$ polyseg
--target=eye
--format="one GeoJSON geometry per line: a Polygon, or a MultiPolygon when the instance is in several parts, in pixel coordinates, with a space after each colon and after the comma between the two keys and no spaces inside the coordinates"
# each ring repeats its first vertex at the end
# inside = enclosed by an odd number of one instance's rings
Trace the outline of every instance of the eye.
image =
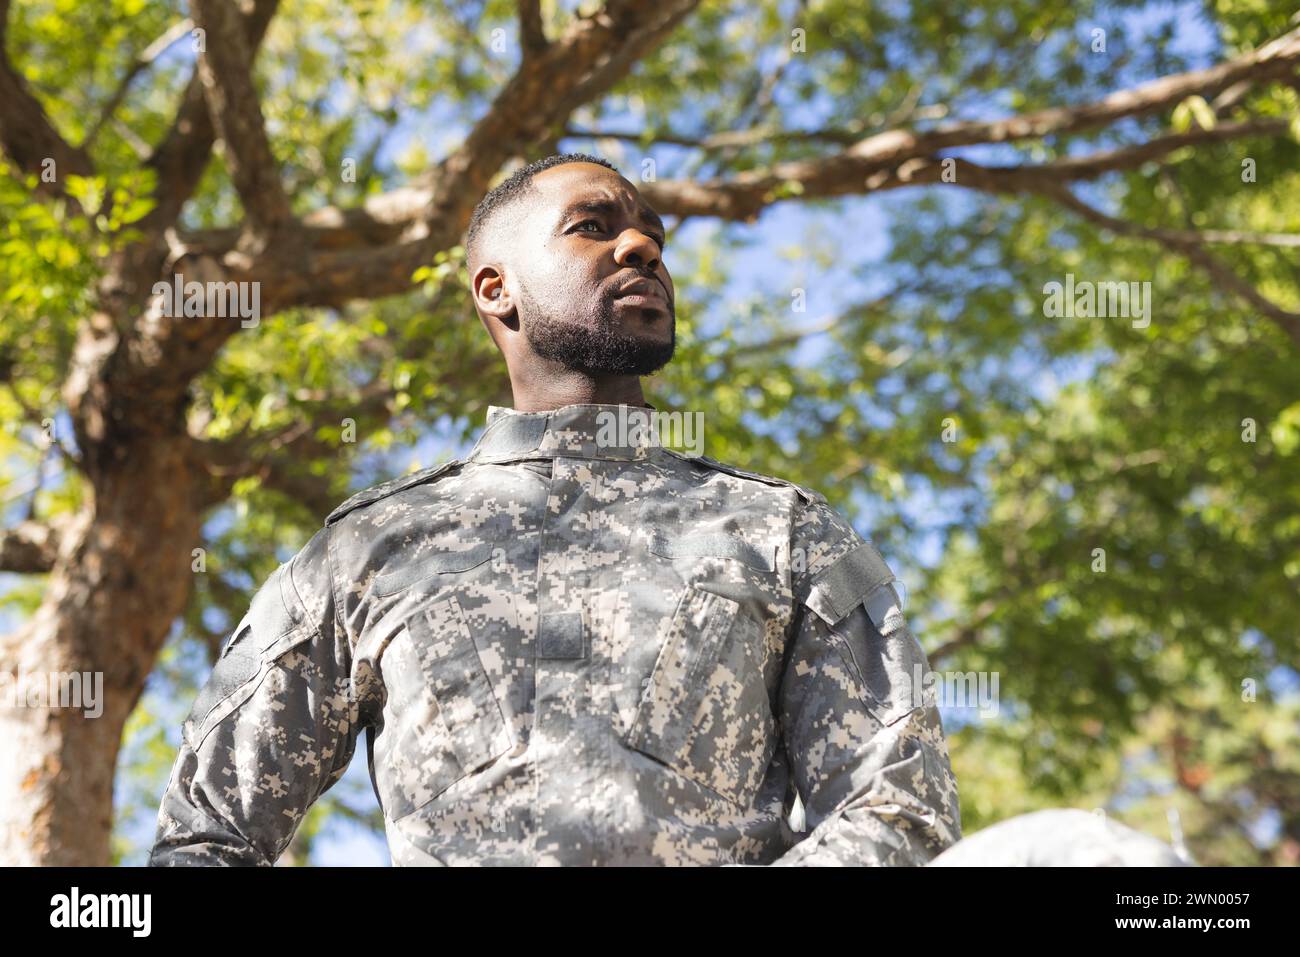
{"type": "Polygon", "coordinates": [[[592,225],[596,226],[598,230],[603,231],[603,227],[599,221],[589,219],[579,223],[574,227],[574,231],[580,230],[587,225],[592,225]]]}

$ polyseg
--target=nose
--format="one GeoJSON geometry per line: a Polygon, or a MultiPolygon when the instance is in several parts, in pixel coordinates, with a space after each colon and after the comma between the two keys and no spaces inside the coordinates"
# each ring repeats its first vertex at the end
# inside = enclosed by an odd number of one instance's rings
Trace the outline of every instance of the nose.
{"type": "Polygon", "coordinates": [[[615,257],[620,266],[634,267],[652,272],[660,267],[660,252],[657,243],[645,233],[635,229],[627,229],[622,234],[616,249],[615,257]]]}

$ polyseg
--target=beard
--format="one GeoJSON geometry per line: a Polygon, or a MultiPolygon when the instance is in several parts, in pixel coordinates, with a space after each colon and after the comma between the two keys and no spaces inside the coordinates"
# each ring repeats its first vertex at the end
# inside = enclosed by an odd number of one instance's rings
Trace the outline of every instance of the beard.
{"type": "Polygon", "coordinates": [[[602,297],[597,314],[595,328],[551,315],[520,281],[521,301],[527,312],[527,319],[520,318],[523,331],[533,350],[541,358],[557,362],[567,368],[591,377],[615,375],[651,375],[671,361],[675,347],[675,315],[669,311],[670,335],[667,342],[618,331],[616,327],[612,298],[602,297]]]}

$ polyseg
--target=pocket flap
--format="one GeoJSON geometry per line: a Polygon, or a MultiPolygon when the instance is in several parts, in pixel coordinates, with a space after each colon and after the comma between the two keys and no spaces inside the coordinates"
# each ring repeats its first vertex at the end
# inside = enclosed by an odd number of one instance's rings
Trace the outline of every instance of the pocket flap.
{"type": "Polygon", "coordinates": [[[480,565],[492,558],[493,546],[489,541],[464,550],[436,552],[403,562],[393,570],[377,576],[373,582],[372,591],[377,597],[395,594],[419,582],[443,573],[453,573],[467,571],[480,565]]]}
{"type": "Polygon", "coordinates": [[[671,559],[705,557],[718,557],[735,559],[759,570],[771,572],[775,570],[775,545],[760,549],[741,537],[719,533],[706,533],[681,535],[655,531],[652,536],[650,552],[671,559]]]}

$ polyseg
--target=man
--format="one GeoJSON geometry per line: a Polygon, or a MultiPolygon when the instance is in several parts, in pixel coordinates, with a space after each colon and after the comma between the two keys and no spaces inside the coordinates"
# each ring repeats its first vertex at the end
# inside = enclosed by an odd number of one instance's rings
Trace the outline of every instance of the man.
{"type": "Polygon", "coordinates": [[[638,378],[664,367],[675,347],[674,287],[663,259],[663,223],[605,160],[565,153],[524,167],[485,196],[471,220],[467,249],[474,306],[509,367],[514,408],[489,407],[486,426],[467,457],[363,491],[333,511],[320,531],[261,587],[195,703],[162,805],[152,864],[273,864],[310,805],[344,773],[362,729],[395,864],[782,864],[924,864],[961,837],[957,794],[936,706],[913,696],[913,668],[927,664],[900,611],[889,567],[820,494],[789,482],[671,451],[658,442],[638,378]]]}

